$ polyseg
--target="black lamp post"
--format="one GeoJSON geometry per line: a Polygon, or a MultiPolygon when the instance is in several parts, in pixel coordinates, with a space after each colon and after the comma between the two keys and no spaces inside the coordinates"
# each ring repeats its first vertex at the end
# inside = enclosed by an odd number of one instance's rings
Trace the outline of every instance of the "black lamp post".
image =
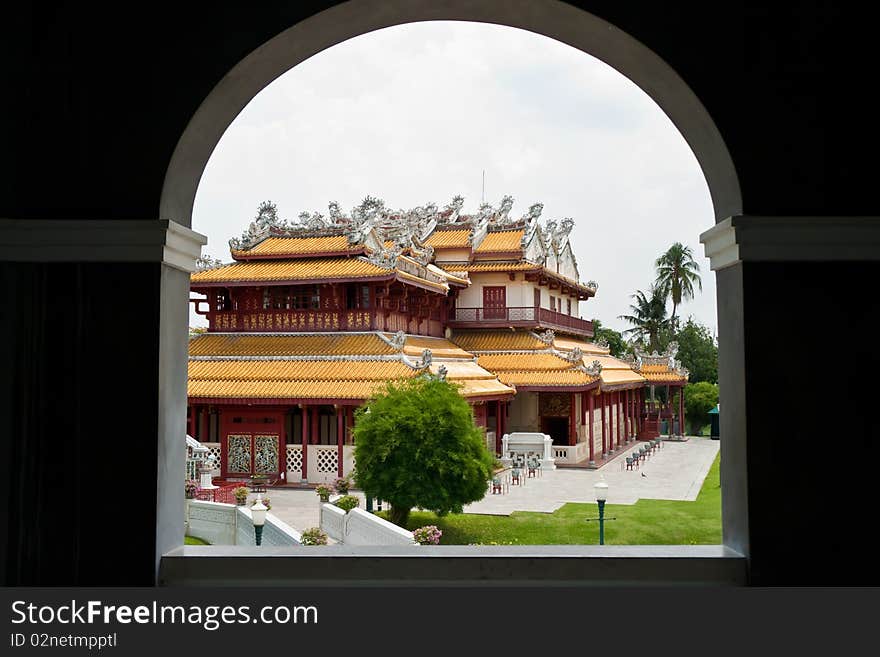
{"type": "Polygon", "coordinates": [[[603,479],[594,484],[595,494],[598,506],[599,516],[599,544],[604,546],[604,512],[608,489],[608,486],[603,479]]]}

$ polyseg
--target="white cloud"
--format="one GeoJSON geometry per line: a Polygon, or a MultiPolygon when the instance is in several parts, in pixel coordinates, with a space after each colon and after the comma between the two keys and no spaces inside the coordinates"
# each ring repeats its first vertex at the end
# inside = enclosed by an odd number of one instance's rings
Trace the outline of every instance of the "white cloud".
{"type": "Polygon", "coordinates": [[[691,246],[703,271],[703,293],[680,309],[715,329],[716,323],[714,278],[697,237],[714,223],[709,193],[697,161],[676,128],[649,97],[625,77],[589,55],[545,37],[507,27],[470,23],[432,22],[398,26],[363,35],[315,55],[270,84],[240,114],[221,139],[203,175],[194,207],[194,228],[210,236],[206,253],[228,261],[227,240],[247,227],[260,200],[275,200],[283,217],[292,218],[302,211],[324,210],[333,199],[348,210],[367,195],[382,197],[391,207],[411,207],[431,201],[442,204],[458,193],[466,197],[466,209],[476,209],[481,199],[481,171],[486,170],[486,200],[496,203],[506,193],[516,198],[515,214],[536,202],[544,202],[544,218],[572,217],[577,223],[571,236],[582,278],[600,282],[598,296],[583,306],[582,315],[619,329],[626,327],[616,316],[626,313],[633,291],[648,288],[653,279],[653,260],[675,240],[691,246]]]}

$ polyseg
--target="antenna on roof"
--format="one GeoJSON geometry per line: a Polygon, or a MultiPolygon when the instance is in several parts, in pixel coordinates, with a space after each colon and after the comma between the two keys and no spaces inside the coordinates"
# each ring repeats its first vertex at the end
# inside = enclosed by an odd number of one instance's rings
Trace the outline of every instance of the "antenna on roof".
{"type": "Polygon", "coordinates": [[[484,204],[485,200],[485,170],[483,170],[482,173],[482,182],[481,201],[481,205],[484,204]]]}

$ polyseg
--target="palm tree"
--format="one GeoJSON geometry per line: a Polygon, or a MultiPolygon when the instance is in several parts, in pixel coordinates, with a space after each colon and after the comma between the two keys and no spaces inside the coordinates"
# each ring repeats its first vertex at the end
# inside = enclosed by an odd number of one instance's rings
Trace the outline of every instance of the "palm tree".
{"type": "Polygon", "coordinates": [[[676,242],[662,255],[656,260],[657,276],[655,283],[664,297],[671,297],[673,306],[670,322],[674,329],[676,317],[676,310],[683,300],[694,299],[694,284],[702,293],[702,285],[699,273],[699,266],[694,260],[691,248],[676,242]]]}
{"type": "Polygon", "coordinates": [[[629,322],[634,327],[623,331],[623,335],[631,334],[647,343],[649,351],[658,351],[660,347],[660,339],[668,324],[666,317],[666,297],[657,286],[652,286],[650,290],[650,297],[640,290],[631,296],[635,301],[635,305],[630,305],[633,314],[619,316],[618,318],[629,322]]]}

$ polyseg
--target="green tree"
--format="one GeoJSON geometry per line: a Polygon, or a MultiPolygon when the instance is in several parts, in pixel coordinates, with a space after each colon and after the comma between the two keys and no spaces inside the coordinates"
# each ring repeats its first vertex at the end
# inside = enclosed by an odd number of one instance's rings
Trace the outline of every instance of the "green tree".
{"type": "Polygon", "coordinates": [[[463,505],[483,498],[492,474],[493,458],[486,449],[482,432],[474,423],[471,407],[458,392],[457,386],[435,377],[422,376],[399,383],[389,383],[384,391],[356,412],[356,422],[353,432],[355,439],[356,482],[367,494],[390,502],[390,518],[396,525],[404,526],[413,507],[428,509],[440,515],[461,512],[463,505]]]}
{"type": "Polygon", "coordinates": [[[619,318],[629,322],[634,327],[623,331],[623,335],[631,335],[645,343],[650,351],[658,351],[662,349],[661,343],[668,326],[668,321],[666,317],[665,297],[659,288],[652,286],[648,296],[643,291],[639,290],[631,297],[635,300],[635,304],[629,306],[633,314],[619,316],[619,318]]]}
{"type": "Polygon", "coordinates": [[[671,297],[673,306],[670,324],[675,327],[677,307],[685,300],[694,298],[694,285],[702,292],[702,286],[698,265],[694,260],[691,248],[676,242],[662,255],[656,260],[657,276],[655,284],[665,298],[671,297]]]}
{"type": "Polygon", "coordinates": [[[700,381],[706,381],[712,383],[717,383],[717,373],[718,351],[717,344],[709,328],[696,322],[690,317],[676,334],[675,339],[679,345],[678,358],[689,371],[689,382],[694,383],[700,381]]]}
{"type": "Polygon", "coordinates": [[[610,355],[617,357],[624,356],[630,348],[620,333],[612,329],[601,326],[601,321],[597,319],[592,319],[594,333],[593,342],[597,342],[603,340],[608,343],[610,351],[610,355]]]}
{"type": "MultiPolygon", "coordinates": [[[[702,381],[696,383],[686,384],[684,391],[684,398],[686,422],[692,435],[698,433],[710,420],[708,413],[718,404],[718,388],[717,384],[702,381]]],[[[676,395],[674,408],[678,408],[676,395]]]]}

